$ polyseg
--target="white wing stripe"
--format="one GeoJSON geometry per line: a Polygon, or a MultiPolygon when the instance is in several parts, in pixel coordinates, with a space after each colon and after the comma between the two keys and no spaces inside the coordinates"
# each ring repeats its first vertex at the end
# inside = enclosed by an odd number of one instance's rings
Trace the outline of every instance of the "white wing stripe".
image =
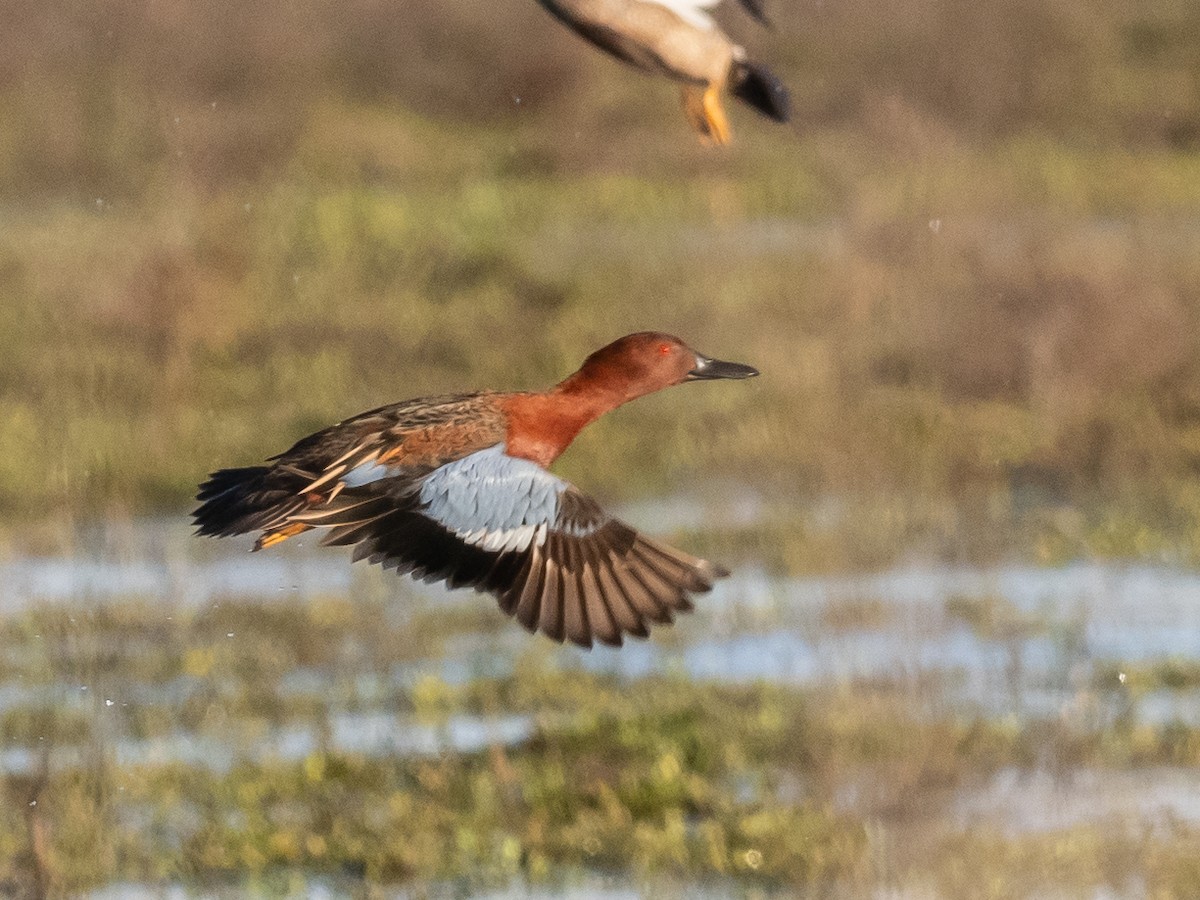
{"type": "Polygon", "coordinates": [[[502,552],[528,549],[531,543],[540,546],[545,542],[545,526],[522,525],[509,530],[496,532],[484,535],[482,540],[472,540],[473,536],[461,537],[469,543],[475,544],[485,550],[497,552],[502,552]]]}
{"type": "Polygon", "coordinates": [[[673,12],[686,22],[700,28],[710,29],[715,27],[715,21],[703,10],[717,5],[721,0],[642,0],[665,8],[673,12]]]}

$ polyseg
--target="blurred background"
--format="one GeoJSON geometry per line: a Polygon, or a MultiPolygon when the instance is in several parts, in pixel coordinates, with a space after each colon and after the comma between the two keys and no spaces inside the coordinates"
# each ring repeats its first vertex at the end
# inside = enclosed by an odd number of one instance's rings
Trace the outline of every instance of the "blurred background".
{"type": "Polygon", "coordinates": [[[1200,886],[1200,6],[1180,0],[774,0],[768,32],[729,2],[720,21],[792,88],[795,122],[778,127],[736,106],[732,149],[698,147],[669,84],[646,80],[587,47],[529,0],[52,0],[5,0],[0,22],[0,896],[1196,897],[1200,886]],[[254,464],[311,430],[372,406],[426,393],[550,385],[607,340],[640,328],[673,331],[707,354],[756,364],[760,380],[686,387],[630,405],[585,432],[556,469],[637,526],[735,569],[691,618],[621,651],[575,652],[526,635],[486,598],[409,584],[298,539],[250,558],[249,542],[192,539],[187,520],[195,485],[215,467],[254,464]]]}

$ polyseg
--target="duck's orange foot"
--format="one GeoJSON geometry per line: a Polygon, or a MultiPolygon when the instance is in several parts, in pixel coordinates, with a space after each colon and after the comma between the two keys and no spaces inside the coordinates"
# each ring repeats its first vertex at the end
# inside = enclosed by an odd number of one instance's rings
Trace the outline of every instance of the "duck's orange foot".
{"type": "Polygon", "coordinates": [[[731,139],[731,130],[721,102],[720,87],[714,83],[703,89],[693,85],[684,86],[682,93],[683,108],[692,127],[698,134],[702,142],[713,145],[722,146],[729,144],[731,139]]]}
{"type": "Polygon", "coordinates": [[[255,543],[253,550],[256,551],[270,547],[305,531],[309,530],[311,526],[301,523],[293,523],[263,534],[255,543]]]}

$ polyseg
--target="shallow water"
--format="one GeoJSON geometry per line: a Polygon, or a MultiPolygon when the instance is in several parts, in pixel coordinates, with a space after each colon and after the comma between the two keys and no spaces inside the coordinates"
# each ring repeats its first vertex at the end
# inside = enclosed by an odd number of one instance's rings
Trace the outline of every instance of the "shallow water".
{"type": "MultiPolygon", "coordinates": [[[[880,572],[822,577],[777,577],[746,563],[699,602],[697,614],[682,617],[672,639],[632,640],[619,650],[560,648],[556,663],[633,678],[667,673],[725,681],[761,680],[800,685],[829,682],[940,678],[938,704],[998,714],[1041,716],[1061,712],[1094,688],[1121,690],[1118,683],[1095,685],[1094,670],[1200,658],[1200,573],[1162,566],[1078,563],[1058,568],[1009,565],[983,569],[915,563],[880,572]],[[1006,619],[983,628],[946,612],[954,606],[999,606],[1006,619]],[[864,622],[828,624],[843,610],[867,605],[874,611],[864,622]]],[[[195,540],[180,523],[147,522],[88,532],[72,558],[18,557],[0,561],[0,608],[6,616],[46,603],[82,610],[100,604],[141,600],[170,610],[233,603],[280,603],[384,591],[403,610],[455,608],[492,601],[475,593],[417,584],[361,564],[350,565],[347,553],[296,540],[272,552],[248,554],[249,542],[195,540]]],[[[453,683],[509,673],[531,640],[517,625],[505,623],[497,633],[454,635],[434,655],[394,669],[386,676],[393,684],[410,684],[425,673],[453,683]]],[[[1138,721],[1200,723],[1200,691],[1150,691],[1126,699],[1138,721]]],[[[138,702],[179,702],[190,688],[187,683],[135,686],[138,702]]],[[[31,703],[49,689],[0,682],[0,710],[31,703]]],[[[318,693],[327,689],[331,673],[296,671],[282,687],[318,693]]],[[[681,512],[669,504],[658,511],[665,524],[681,512]]]]}
{"type": "Polygon", "coordinates": [[[1020,833],[1049,832],[1103,821],[1169,825],[1174,822],[1200,825],[1200,772],[1182,768],[1156,768],[1134,772],[1082,770],[1056,775],[1041,771],[1020,771],[1009,768],[998,773],[983,787],[961,797],[955,805],[954,813],[963,827],[985,824],[1020,833]]]}
{"type": "MultiPolygon", "coordinates": [[[[455,715],[435,726],[407,717],[378,713],[335,713],[323,727],[294,725],[272,730],[258,737],[252,746],[236,745],[182,731],[146,740],[117,739],[110,748],[113,762],[120,767],[160,765],[176,762],[220,773],[230,771],[236,763],[246,761],[261,763],[302,761],[316,751],[360,754],[367,757],[408,756],[435,756],[448,751],[475,752],[494,745],[511,746],[527,740],[534,732],[533,717],[518,715],[487,717],[455,715]]],[[[42,764],[37,749],[20,747],[0,750],[0,770],[10,774],[31,774],[42,764]]],[[[53,767],[78,767],[86,760],[84,748],[60,747],[53,750],[48,763],[53,767]]]]}
{"type": "MultiPolygon", "coordinates": [[[[912,563],[885,571],[833,576],[781,577],[744,563],[671,630],[617,649],[554,648],[495,613],[494,629],[452,631],[431,650],[412,647],[384,670],[340,671],[310,666],[295,666],[273,687],[278,697],[319,701],[325,718],[264,725],[225,740],[180,726],[150,739],[123,733],[120,712],[129,706],[178,710],[224,688],[220,677],[56,682],[24,677],[18,651],[0,647],[8,675],[0,677],[0,716],[45,706],[102,719],[110,761],[121,769],[175,763],[221,773],[242,762],[295,762],[328,750],[377,758],[429,756],[519,745],[548,723],[501,710],[486,716],[454,714],[436,722],[388,708],[385,699],[432,676],[450,685],[511,673],[536,646],[554,666],[615,674],[632,681],[652,674],[722,682],[765,681],[808,688],[887,685],[917,711],[1018,721],[1069,720],[1083,732],[1101,732],[1117,720],[1146,725],[1200,725],[1200,690],[1190,687],[1129,690],[1118,676],[1126,668],[1200,659],[1200,573],[1163,566],[1079,563],[1053,569],[1014,564],[981,569],[912,563]]],[[[164,620],[182,611],[384,597],[398,615],[492,607],[488,597],[413,583],[348,560],[348,553],[297,540],[270,552],[249,554],[249,542],[199,540],[177,522],[142,522],[82,531],[72,557],[10,557],[0,562],[0,617],[14,617],[40,606],[71,614],[132,602],[161,607],[164,620]]],[[[1118,772],[1002,769],[954,798],[947,825],[964,828],[982,825],[1025,834],[1121,821],[1144,829],[1177,822],[1200,827],[1200,777],[1190,770],[1162,766],[1118,772]]],[[[41,746],[0,743],[0,769],[13,775],[86,766],[91,749],[62,742],[44,758],[41,746]]],[[[657,510],[663,524],[693,511],[685,505],[657,510]]],[[[639,892],[619,884],[605,886],[612,897],[639,896],[639,892]]],[[[95,896],[122,896],[127,884],[95,896]]],[[[128,635],[130,654],[144,636],[128,635]]],[[[331,881],[327,896],[346,893],[331,881]]],[[[752,520],[753,503],[737,514],[752,520]]],[[[640,522],[650,511],[631,510],[640,522]]]]}

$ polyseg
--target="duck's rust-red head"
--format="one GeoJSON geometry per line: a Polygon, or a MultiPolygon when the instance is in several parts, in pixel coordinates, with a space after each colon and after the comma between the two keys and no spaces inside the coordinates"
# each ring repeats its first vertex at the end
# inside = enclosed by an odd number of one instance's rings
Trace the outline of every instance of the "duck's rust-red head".
{"type": "Polygon", "coordinates": [[[658,332],[640,332],[625,336],[592,353],[578,371],[561,384],[576,391],[592,390],[598,393],[618,394],[621,403],[685,381],[715,379],[742,379],[759,375],[758,370],[744,364],[713,359],[697,352],[675,336],[658,332]]]}
{"type": "Polygon", "coordinates": [[[655,332],[642,332],[625,336],[592,353],[576,372],[547,392],[510,395],[503,403],[509,422],[506,453],[547,466],[565,449],[584,426],[624,403],[666,387],[694,380],[731,378],[740,379],[759,375],[758,371],[748,365],[712,359],[697,352],[672,335],[655,332]]]}

